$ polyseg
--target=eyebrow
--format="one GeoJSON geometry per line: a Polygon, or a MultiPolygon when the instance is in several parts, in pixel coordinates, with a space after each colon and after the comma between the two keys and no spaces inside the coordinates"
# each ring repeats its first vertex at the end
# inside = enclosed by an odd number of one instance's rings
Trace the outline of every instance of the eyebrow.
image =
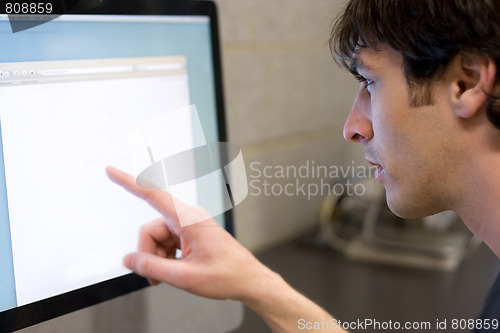
{"type": "Polygon", "coordinates": [[[360,69],[367,71],[372,72],[374,68],[368,64],[359,59],[354,59],[352,67],[356,72],[359,68],[360,69]]]}
{"type": "Polygon", "coordinates": [[[355,56],[354,55],[351,59],[351,63],[348,69],[349,71],[357,80],[361,82],[365,80],[365,79],[364,75],[361,75],[358,70],[360,69],[365,72],[365,71],[372,75],[375,75],[374,71],[374,67],[367,63],[362,61],[359,57],[355,56]]]}
{"type": "Polygon", "coordinates": [[[349,67],[349,72],[360,82],[365,80],[364,76],[360,74],[358,70],[361,68],[363,71],[372,72],[372,67],[371,67],[365,63],[358,59],[354,58],[353,58],[351,63],[349,67]]]}

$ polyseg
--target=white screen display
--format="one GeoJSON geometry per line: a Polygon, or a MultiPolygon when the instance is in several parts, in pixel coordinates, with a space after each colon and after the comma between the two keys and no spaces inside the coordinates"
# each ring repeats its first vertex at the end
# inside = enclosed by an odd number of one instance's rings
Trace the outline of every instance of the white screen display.
{"type": "MultiPolygon", "coordinates": [[[[155,66],[163,62],[170,64],[178,59],[125,59],[128,65],[110,66],[104,61],[71,62],[47,62],[16,64],[20,69],[16,75],[23,75],[23,64],[29,74],[37,76],[31,83],[0,87],[0,117],[5,169],[17,303],[23,305],[129,273],[122,265],[123,255],[136,249],[138,232],[141,225],[159,215],[147,205],[108,180],[105,174],[105,166],[112,165],[134,174],[129,148],[129,137],[140,124],[167,112],[190,104],[190,94],[186,69],[177,69],[171,73],[165,71],[169,66],[155,66]],[[152,62],[147,73],[137,73],[135,63],[152,62]],[[105,77],[107,71],[113,72],[110,77],[105,77]],[[37,70],[29,69],[36,65],[37,70]]],[[[192,147],[193,135],[189,118],[180,119],[176,126],[179,140],[169,143],[174,151],[181,151],[192,147]]]]}

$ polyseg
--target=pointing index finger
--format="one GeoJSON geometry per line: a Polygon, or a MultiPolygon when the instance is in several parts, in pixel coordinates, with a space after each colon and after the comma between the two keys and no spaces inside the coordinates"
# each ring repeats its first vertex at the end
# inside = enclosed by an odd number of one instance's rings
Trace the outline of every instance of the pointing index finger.
{"type": "Polygon", "coordinates": [[[139,187],[136,183],[134,177],[122,171],[110,166],[106,168],[107,175],[112,181],[121,186],[134,195],[146,201],[165,217],[169,226],[177,228],[179,227],[177,215],[173,199],[171,195],[164,191],[155,189],[147,189],[139,187]]]}

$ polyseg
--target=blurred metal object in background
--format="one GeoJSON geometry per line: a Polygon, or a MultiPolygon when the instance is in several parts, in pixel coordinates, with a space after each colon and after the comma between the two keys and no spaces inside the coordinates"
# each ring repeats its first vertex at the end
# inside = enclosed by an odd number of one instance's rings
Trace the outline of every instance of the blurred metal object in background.
{"type": "MultiPolygon", "coordinates": [[[[387,206],[384,187],[369,177],[361,182],[366,190],[363,195],[333,194],[325,198],[321,204],[319,211],[319,223],[320,229],[316,241],[320,244],[327,244],[333,248],[345,254],[348,258],[386,264],[450,271],[456,269],[467,253],[477,248],[481,241],[470,233],[461,220],[454,212],[448,211],[420,219],[405,219],[398,217],[391,212],[387,206]]],[[[349,181],[345,179],[342,183],[349,181]]]]}

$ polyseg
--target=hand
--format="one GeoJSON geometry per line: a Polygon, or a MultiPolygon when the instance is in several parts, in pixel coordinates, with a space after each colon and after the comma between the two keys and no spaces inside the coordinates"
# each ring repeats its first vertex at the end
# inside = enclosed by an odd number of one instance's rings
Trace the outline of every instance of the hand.
{"type": "MultiPolygon", "coordinates": [[[[259,262],[249,251],[240,244],[212,218],[184,227],[180,227],[172,197],[167,193],[161,190],[145,189],[137,186],[133,177],[112,167],[107,167],[106,172],[110,179],[138,197],[143,199],[158,211],[164,217],[144,225],[141,229],[139,241],[138,252],[128,254],[124,259],[124,265],[136,273],[147,278],[153,285],[164,282],[197,295],[217,299],[230,299],[243,300],[259,290],[263,281],[272,276],[273,272],[259,262]],[[182,260],[175,259],[175,252],[179,247],[182,252],[182,260]]],[[[193,214],[198,214],[199,207],[191,207],[193,214]]]]}

